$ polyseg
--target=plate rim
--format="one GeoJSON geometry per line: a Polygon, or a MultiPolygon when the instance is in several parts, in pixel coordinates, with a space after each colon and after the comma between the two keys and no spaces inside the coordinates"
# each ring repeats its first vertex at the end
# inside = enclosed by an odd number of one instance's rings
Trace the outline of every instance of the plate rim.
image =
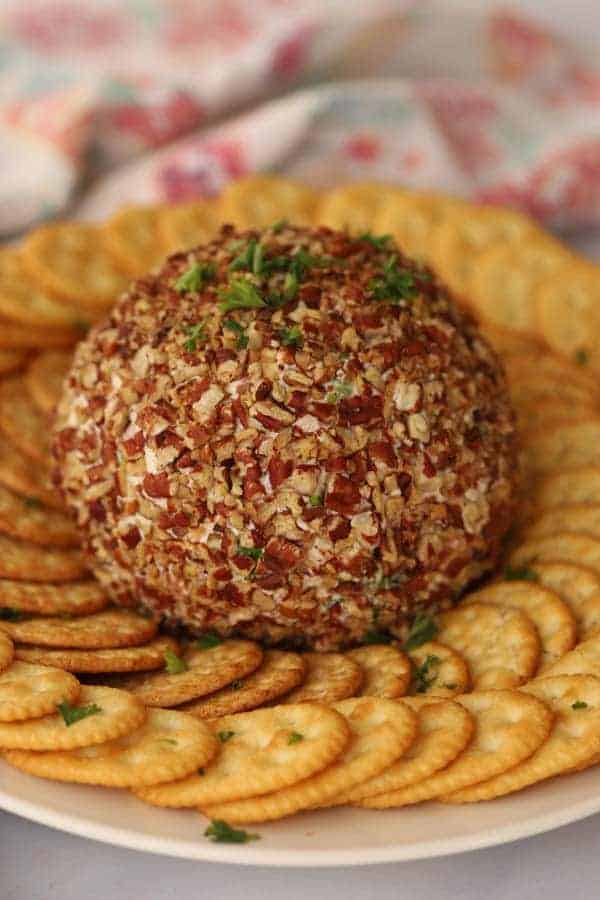
{"type": "Polygon", "coordinates": [[[246,845],[224,844],[138,834],[130,829],[91,821],[84,816],[64,813],[12,795],[0,788],[0,810],[64,833],[113,846],[167,857],[212,863],[279,868],[333,868],[389,864],[439,858],[503,845],[545,833],[582,820],[600,812],[600,793],[555,810],[546,811],[499,826],[485,826],[478,834],[461,835],[422,841],[405,845],[396,843],[388,846],[361,851],[357,848],[345,849],[312,849],[284,850],[261,845],[246,845]]]}

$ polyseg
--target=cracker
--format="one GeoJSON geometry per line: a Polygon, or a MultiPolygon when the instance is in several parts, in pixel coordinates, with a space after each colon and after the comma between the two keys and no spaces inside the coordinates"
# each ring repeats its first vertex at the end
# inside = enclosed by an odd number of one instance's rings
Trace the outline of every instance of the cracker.
{"type": "Polygon", "coordinates": [[[161,208],[157,206],[129,206],[121,209],[110,218],[105,225],[103,233],[106,245],[118,268],[129,277],[137,277],[160,265],[164,259],[165,253],[159,230],[159,225],[161,208]]]}
{"type": "Polygon", "coordinates": [[[51,647],[93,649],[99,649],[136,646],[152,639],[158,630],[156,622],[131,611],[122,609],[111,609],[89,615],[81,616],[71,619],[42,617],[27,619],[20,621],[0,621],[0,626],[17,642],[51,647]]]}
{"type": "Polygon", "coordinates": [[[569,607],[576,621],[578,640],[582,641],[600,631],[600,575],[592,570],[572,563],[560,562],[534,562],[528,566],[535,574],[540,584],[544,585],[556,592],[569,607]]]}
{"type": "Polygon", "coordinates": [[[24,722],[0,723],[0,747],[7,749],[19,749],[39,751],[64,750],[88,746],[115,739],[138,728],[146,717],[145,707],[135,698],[126,692],[106,687],[82,686],[77,702],[77,708],[87,707],[92,713],[68,725],[60,711],[24,722]]]}
{"type": "Polygon", "coordinates": [[[206,771],[183,780],[138,792],[139,797],[152,805],[174,807],[196,807],[242,799],[276,791],[307,778],[331,765],[345,749],[351,738],[350,728],[344,716],[335,710],[317,703],[281,705],[220,718],[212,723],[214,734],[233,735],[222,743],[220,754],[206,771]],[[300,740],[295,740],[294,735],[302,735],[300,740]]]}
{"type": "Polygon", "coordinates": [[[466,293],[478,317],[499,326],[534,335],[537,327],[535,291],[545,279],[557,277],[557,272],[572,262],[572,255],[562,244],[543,233],[539,232],[515,244],[502,242],[490,247],[479,256],[477,264],[465,285],[466,293]]]}
{"type": "Polygon", "coordinates": [[[0,316],[0,350],[11,349],[59,348],[72,346],[85,335],[89,323],[80,318],[70,329],[45,329],[22,325],[0,316]]]}
{"type": "Polygon", "coordinates": [[[446,802],[460,803],[486,800],[505,795],[576,768],[581,768],[594,761],[600,749],[600,679],[588,676],[560,676],[536,680],[522,689],[544,702],[554,715],[554,723],[547,740],[525,761],[505,772],[478,784],[441,797],[446,802]]]}
{"type": "Polygon", "coordinates": [[[430,262],[431,236],[449,210],[455,206],[457,201],[445,195],[420,192],[414,192],[399,190],[389,190],[388,196],[375,213],[371,229],[377,234],[390,233],[404,252],[416,259],[430,262]]]}
{"type": "Polygon", "coordinates": [[[88,573],[82,554],[77,550],[39,547],[41,546],[14,540],[0,533],[0,578],[38,582],[63,582],[78,581],[88,573]]]}
{"type": "Polygon", "coordinates": [[[518,686],[528,680],[536,671],[540,653],[540,643],[536,628],[524,613],[516,609],[481,603],[471,603],[442,614],[438,618],[439,629],[437,636],[440,642],[449,646],[460,654],[467,662],[474,689],[506,688],[518,686]]]}
{"type": "Polygon", "coordinates": [[[14,648],[13,643],[9,636],[0,630],[0,672],[4,671],[12,663],[14,656],[14,648]]]}
{"type": "Polygon", "coordinates": [[[79,545],[79,535],[75,525],[71,518],[62,512],[41,506],[34,498],[18,496],[0,483],[0,532],[24,540],[37,544],[56,547],[75,547],[79,545]]]}
{"type": "Polygon", "coordinates": [[[167,636],[160,636],[144,644],[136,647],[114,648],[100,650],[52,649],[40,646],[18,645],[15,651],[16,658],[79,673],[115,673],[148,671],[163,668],[167,649],[177,653],[178,645],[175,640],[167,636]]]}
{"type": "Polygon", "coordinates": [[[207,695],[255,671],[261,665],[263,654],[259,646],[253,642],[240,640],[230,640],[208,649],[198,649],[192,646],[183,656],[187,670],[174,674],[165,671],[143,675],[133,675],[124,679],[121,684],[148,706],[175,706],[207,695]]]}
{"type": "Polygon", "coordinates": [[[568,504],[556,509],[551,509],[543,512],[532,522],[528,524],[525,533],[526,539],[551,535],[561,532],[576,532],[600,539],[600,503],[598,504],[568,504]]]}
{"type": "Polygon", "coordinates": [[[491,690],[462,695],[458,700],[474,718],[475,728],[472,740],[456,760],[443,770],[405,788],[380,794],[361,801],[361,805],[371,808],[383,808],[403,806],[438,798],[494,777],[512,768],[532,755],[547,738],[552,727],[553,715],[544,703],[528,694],[507,690],[491,690]]]}
{"type": "Polygon", "coordinates": [[[430,235],[430,256],[431,264],[450,288],[460,294],[465,292],[478,265],[481,254],[488,248],[503,244],[515,245],[539,233],[531,220],[515,211],[491,206],[456,203],[454,208],[449,208],[443,219],[430,235]]]}
{"type": "Polygon", "coordinates": [[[200,699],[186,703],[179,708],[200,718],[213,718],[234,713],[252,710],[277,699],[302,683],[305,675],[306,667],[301,654],[274,650],[266,650],[260,667],[244,678],[233,682],[225,687],[200,699]]]}
{"type": "Polygon", "coordinates": [[[409,694],[414,695],[424,695],[430,697],[447,698],[464,693],[470,689],[471,680],[468,666],[463,657],[455,650],[438,642],[431,641],[423,644],[419,647],[408,652],[413,668],[409,694]]]}
{"type": "Polygon", "coordinates": [[[253,175],[230,182],[225,188],[219,201],[219,212],[221,221],[234,224],[239,228],[265,228],[284,218],[297,225],[312,224],[317,201],[317,194],[309,187],[286,178],[262,175],[253,175]]]}
{"type": "Polygon", "coordinates": [[[305,680],[301,685],[285,697],[284,703],[297,703],[311,701],[330,703],[345,699],[357,695],[361,688],[364,676],[361,666],[354,660],[340,653],[326,653],[310,652],[302,655],[307,667],[305,680]]]}
{"type": "Polygon", "coordinates": [[[79,616],[98,612],[105,608],[110,601],[100,584],[92,580],[57,585],[4,579],[0,581],[0,608],[9,609],[23,614],[47,616],[79,616]]]}
{"type": "Polygon", "coordinates": [[[55,712],[57,705],[62,702],[74,703],[80,694],[80,685],[76,678],[67,672],[42,665],[38,665],[20,661],[14,661],[7,670],[0,674],[0,722],[12,722],[38,718],[55,712]]]}
{"type": "Polygon", "coordinates": [[[189,202],[160,208],[158,219],[158,231],[166,252],[170,253],[191,248],[211,240],[217,232],[221,221],[218,211],[218,204],[205,200],[200,199],[189,202]]]}
{"type": "Polygon", "coordinates": [[[41,288],[50,292],[58,299],[84,311],[84,316],[107,310],[127,285],[127,279],[117,267],[107,248],[101,228],[89,223],[70,221],[62,221],[43,226],[33,230],[26,237],[22,246],[22,259],[27,270],[41,288]]]}
{"type": "Polygon", "coordinates": [[[600,442],[600,416],[584,418],[577,422],[555,422],[552,428],[539,429],[526,433],[523,438],[525,446],[525,463],[528,471],[543,475],[554,471],[578,468],[584,466],[594,465],[597,461],[600,442]]]}
{"type": "Polygon", "coordinates": [[[573,360],[579,360],[590,369],[600,372],[600,350],[598,338],[600,331],[600,270],[598,266],[577,260],[563,273],[562,277],[548,281],[538,290],[536,298],[536,307],[539,328],[542,336],[551,348],[573,360]]]}
{"type": "Polygon", "coordinates": [[[535,503],[543,509],[551,508],[571,504],[600,504],[600,466],[592,465],[566,471],[558,471],[544,478],[541,482],[534,486],[534,495],[535,503]]]}
{"type": "Polygon", "coordinates": [[[402,696],[406,693],[411,677],[411,666],[410,661],[406,655],[394,647],[386,645],[367,645],[350,651],[346,654],[361,667],[364,677],[360,690],[360,696],[373,696],[391,699],[402,696]]]}
{"type": "Polygon", "coordinates": [[[511,580],[498,582],[468,595],[461,602],[467,605],[474,603],[492,603],[501,606],[519,609],[529,617],[537,629],[541,644],[541,655],[537,671],[543,671],[575,646],[577,635],[576,621],[567,604],[551,589],[527,580],[511,580]]]}
{"type": "Polygon", "coordinates": [[[0,349],[0,375],[6,375],[23,368],[29,357],[29,355],[26,350],[12,349],[0,349]]]}
{"type": "Polygon", "coordinates": [[[481,322],[478,329],[500,356],[505,363],[516,356],[520,361],[524,358],[535,357],[542,352],[542,345],[535,335],[519,333],[509,329],[486,322],[481,322]]]}
{"type": "Polygon", "coordinates": [[[554,562],[561,561],[574,563],[589,567],[600,575],[600,540],[582,534],[566,533],[560,533],[554,535],[527,540],[515,548],[510,555],[509,562],[512,567],[518,568],[533,563],[550,561],[554,562]]]}
{"type": "Polygon", "coordinates": [[[404,705],[377,696],[348,699],[335,704],[335,709],[345,717],[351,729],[351,740],[340,757],[324,771],[290,786],[264,796],[201,807],[203,812],[210,818],[237,824],[271,821],[285,817],[305,809],[335,805],[337,798],[363,782],[376,776],[402,756],[414,741],[418,728],[416,715],[404,705]]]}
{"type": "Polygon", "coordinates": [[[145,721],[125,735],[105,742],[69,751],[37,752],[14,750],[6,752],[4,756],[7,762],[24,772],[57,781],[72,782],[118,788],[139,788],[181,778],[209,764],[218,751],[218,742],[205,724],[186,714],[170,710],[148,710],[145,721]]]}
{"type": "Polygon", "coordinates": [[[29,396],[22,376],[14,375],[0,381],[0,427],[9,440],[22,452],[35,462],[47,463],[50,459],[50,434],[47,420],[39,411],[29,396]]]}
{"type": "Polygon", "coordinates": [[[52,485],[49,467],[37,463],[34,467],[28,458],[23,456],[11,442],[0,433],[0,483],[19,494],[58,510],[64,510],[64,503],[58,492],[52,485]]]}
{"type": "Polygon", "coordinates": [[[52,413],[61,396],[63,383],[72,361],[72,353],[64,350],[47,350],[38,354],[29,365],[24,376],[25,384],[34,403],[45,416],[52,413]]]}
{"type": "Polygon", "coordinates": [[[362,783],[340,798],[340,803],[354,803],[379,794],[400,790],[422,781],[450,765],[467,746],[473,735],[475,725],[473,717],[461,704],[450,700],[438,699],[417,707],[418,719],[418,732],[415,740],[403,757],[374,778],[362,783]]]}
{"type": "Polygon", "coordinates": [[[556,662],[541,675],[544,677],[562,675],[591,675],[600,677],[600,635],[597,634],[582,642],[556,662]]]}
{"type": "Polygon", "coordinates": [[[405,194],[388,184],[371,182],[355,182],[337,187],[322,194],[315,213],[315,222],[319,225],[325,225],[333,229],[347,230],[354,234],[374,231],[374,223],[377,216],[392,194],[400,198],[405,194]]]}
{"type": "Polygon", "coordinates": [[[17,249],[10,247],[0,250],[0,315],[22,326],[27,326],[63,329],[72,327],[79,317],[76,309],[58,301],[49,293],[39,286],[29,274],[24,266],[21,254],[17,249]]]}

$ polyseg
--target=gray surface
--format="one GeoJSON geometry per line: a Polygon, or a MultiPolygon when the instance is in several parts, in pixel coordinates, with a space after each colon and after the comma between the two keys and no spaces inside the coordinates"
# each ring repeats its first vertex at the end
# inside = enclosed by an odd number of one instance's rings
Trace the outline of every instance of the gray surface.
{"type": "Polygon", "coordinates": [[[600,830],[600,816],[520,843],[432,861],[351,869],[286,871],[207,864],[162,858],[116,848],[72,837],[0,813],[0,900],[176,900],[190,900],[201,897],[213,900],[281,900],[323,900],[335,897],[353,900],[512,900],[590,900],[599,893],[600,867],[598,860],[598,834],[600,830]]]}

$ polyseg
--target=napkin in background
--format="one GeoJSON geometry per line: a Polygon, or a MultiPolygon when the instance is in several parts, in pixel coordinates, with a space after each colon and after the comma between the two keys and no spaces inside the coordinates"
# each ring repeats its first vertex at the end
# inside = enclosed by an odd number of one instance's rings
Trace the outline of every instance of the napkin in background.
{"type": "Polygon", "coordinates": [[[512,204],[529,211],[550,225],[565,228],[600,223],[600,71],[564,42],[518,14],[486,4],[376,0],[102,0],[5,0],[0,11],[0,163],[4,175],[0,189],[0,232],[9,233],[39,218],[74,208],[78,216],[103,217],[125,203],[176,201],[217,193],[228,180],[257,170],[277,171],[323,185],[351,179],[391,180],[421,188],[439,188],[480,200],[512,204]]]}

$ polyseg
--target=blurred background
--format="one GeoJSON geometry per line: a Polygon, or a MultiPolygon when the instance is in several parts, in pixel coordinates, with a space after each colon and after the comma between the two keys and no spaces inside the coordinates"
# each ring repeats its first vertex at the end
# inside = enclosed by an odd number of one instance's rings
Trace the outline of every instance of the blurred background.
{"type": "Polygon", "coordinates": [[[323,186],[346,180],[387,180],[416,187],[442,189],[474,199],[505,203],[528,211],[545,223],[594,246],[600,217],[600,68],[597,62],[600,10],[597,0],[522,0],[511,7],[489,0],[173,0],[1,0],[0,11],[0,233],[11,236],[41,219],[67,214],[103,218],[123,204],[179,201],[218,193],[227,181],[253,171],[277,171],[323,186]]]}

